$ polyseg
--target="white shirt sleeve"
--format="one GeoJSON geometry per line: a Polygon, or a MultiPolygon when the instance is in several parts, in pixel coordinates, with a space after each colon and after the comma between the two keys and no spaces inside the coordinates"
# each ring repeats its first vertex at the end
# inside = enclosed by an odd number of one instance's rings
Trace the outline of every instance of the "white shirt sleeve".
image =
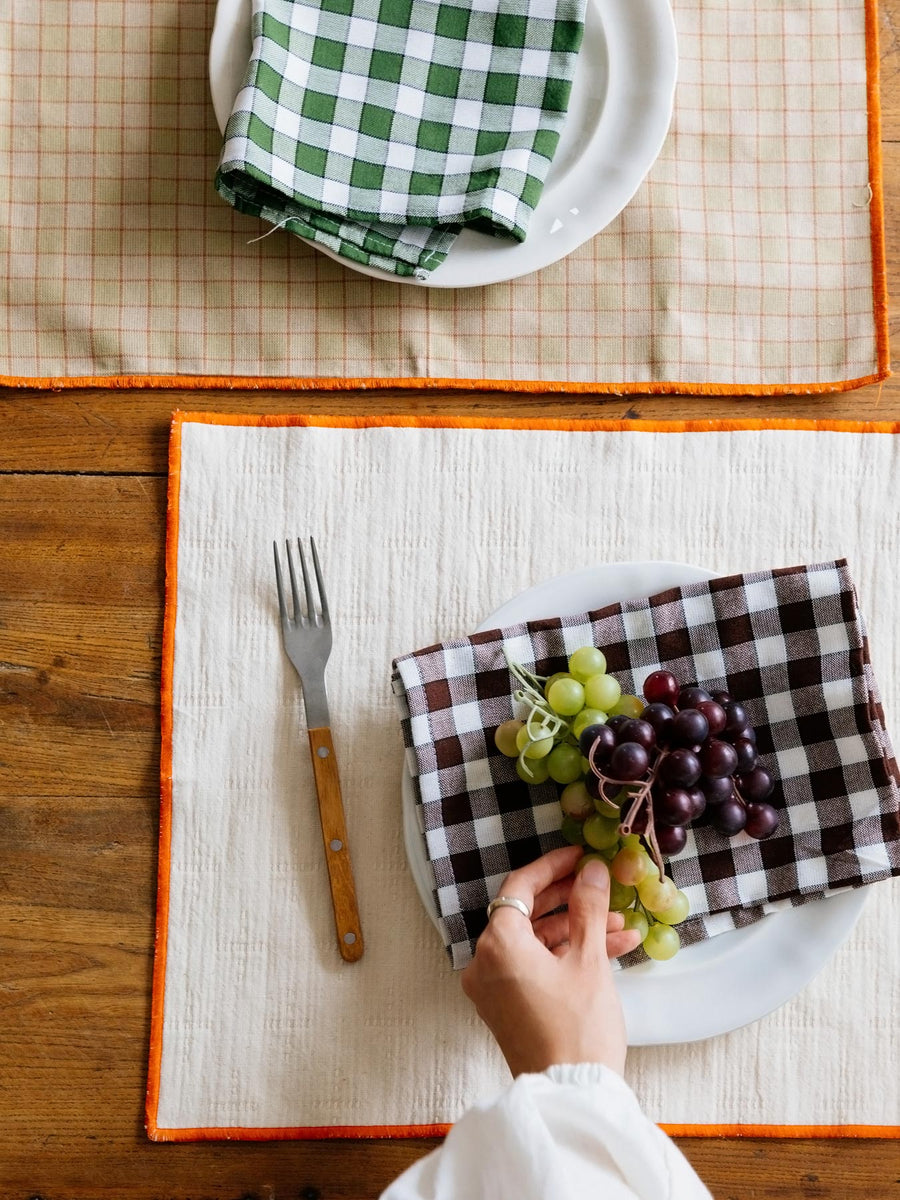
{"type": "Polygon", "coordinates": [[[600,1064],[555,1065],[542,1074],[520,1075],[498,1098],[471,1107],[450,1131],[443,1145],[410,1167],[383,1194],[381,1200],[663,1200],[712,1200],[711,1195],[672,1141],[644,1115],[633,1092],[619,1075],[600,1064]]]}

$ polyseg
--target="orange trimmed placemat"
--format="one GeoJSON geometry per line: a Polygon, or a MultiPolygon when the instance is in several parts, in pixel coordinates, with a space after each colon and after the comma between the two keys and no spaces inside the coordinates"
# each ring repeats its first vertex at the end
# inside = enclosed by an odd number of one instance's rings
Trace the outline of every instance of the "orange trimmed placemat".
{"type": "Polygon", "coordinates": [[[565,260],[516,282],[452,291],[371,279],[338,264],[283,232],[237,214],[214,194],[211,183],[221,142],[208,94],[207,47],[214,11],[213,0],[83,0],[40,0],[14,8],[0,30],[0,384],[42,387],[468,388],[550,392],[772,395],[844,391],[889,375],[880,145],[876,0],[674,0],[681,71],[671,133],[647,180],[617,221],[565,260]]]}
{"type": "MultiPolygon", "coordinates": [[[[472,627],[501,601],[539,580],[598,561],[674,558],[725,572],[847,554],[858,582],[888,719],[900,710],[897,598],[889,565],[896,561],[900,510],[893,483],[900,461],[898,423],[796,420],[645,422],[176,413],[172,426],[162,691],[162,789],[159,890],[147,1107],[147,1133],[157,1141],[428,1136],[443,1133],[469,1103],[503,1085],[506,1074],[493,1043],[465,1000],[412,884],[403,846],[398,795],[402,744],[387,681],[392,655],[472,627]],[[317,534],[337,628],[329,687],[367,948],[363,961],[347,968],[336,951],[295,680],[283,660],[271,578],[271,538],[308,530],[317,534]],[[695,518],[722,508],[725,481],[741,486],[724,508],[757,514],[754,522],[695,518]],[[585,530],[573,514],[595,512],[595,481],[603,480],[603,521],[585,530]],[[654,496],[654,522],[641,520],[640,497],[654,496]]],[[[898,1137],[896,986],[900,948],[888,932],[900,921],[900,887],[873,885],[858,926],[822,972],[787,1004],[752,1025],[706,1042],[632,1049],[628,1077],[653,1119],[679,1136],[898,1137]]]]}

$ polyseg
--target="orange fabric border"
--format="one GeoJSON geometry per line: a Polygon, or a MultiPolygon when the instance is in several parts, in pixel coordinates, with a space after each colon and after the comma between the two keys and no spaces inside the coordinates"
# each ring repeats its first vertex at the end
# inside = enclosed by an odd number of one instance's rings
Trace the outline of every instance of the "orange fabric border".
{"type": "MultiPolygon", "coordinates": [[[[0,375],[0,386],[59,391],[78,388],[211,390],[348,391],[386,389],[488,391],[535,394],[640,395],[697,395],[741,398],[843,393],[883,381],[890,377],[886,292],[880,302],[883,311],[880,320],[876,313],[879,368],[877,373],[851,380],[802,385],[735,385],[691,382],[685,383],[653,381],[645,382],[609,383],[413,377],[408,378],[349,377],[210,376],[198,375],[98,376],[21,378],[0,375]]],[[[886,270],[882,264],[882,281],[886,270]]]]}
{"type": "Polygon", "coordinates": [[[154,963],[151,992],[150,1058],[146,1099],[147,1127],[150,1138],[157,1140],[160,1133],[155,1122],[158,1109],[162,1054],[165,974],[167,951],[171,853],[172,795],[172,753],[174,641],[177,593],[177,543],[178,537],[182,423],[177,414],[171,426],[167,502],[167,527],[165,549],[165,606],[161,676],[161,743],[159,853],[154,963]]]}
{"type": "Polygon", "coordinates": [[[869,182],[871,190],[870,223],[872,258],[874,312],[878,371],[881,379],[890,376],[889,319],[889,301],[887,289],[886,250],[884,223],[883,164],[881,136],[880,65],[878,19],[878,0],[865,0],[866,57],[869,170],[869,182]]]}
{"type": "MultiPolygon", "coordinates": [[[[166,577],[161,684],[161,792],[156,940],[152,986],[148,1084],[146,1096],[146,1128],[150,1140],[165,1142],[212,1140],[290,1140],[352,1138],[427,1138],[444,1136],[451,1126],[443,1124],[404,1126],[395,1125],[250,1128],[246,1127],[161,1128],[157,1123],[162,1053],[170,868],[172,805],[172,715],[177,583],[177,554],[181,465],[182,426],[187,423],[258,427],[382,428],[470,428],[585,432],[684,433],[791,430],[877,434],[900,434],[900,420],[886,422],[791,418],[681,421],[533,419],[392,415],[355,417],[296,414],[224,414],[175,410],[171,425],[165,561],[166,577]]],[[[860,1125],[799,1126],[720,1124],[713,1125],[661,1124],[663,1131],[674,1137],[888,1138],[900,1140],[900,1126],[860,1125]]]]}
{"type": "Polygon", "coordinates": [[[872,258],[873,310],[876,340],[876,372],[853,380],[785,385],[751,385],[665,382],[591,383],[556,381],[521,381],[473,379],[365,377],[349,378],[177,375],[138,375],[51,377],[0,376],[0,386],[50,390],[81,388],[227,389],[244,390],[357,390],[390,388],[614,395],[659,394],[737,397],[757,397],[840,393],[883,381],[890,377],[889,316],[884,218],[878,19],[878,0],[865,0],[867,127],[871,197],[869,205],[872,258]]]}

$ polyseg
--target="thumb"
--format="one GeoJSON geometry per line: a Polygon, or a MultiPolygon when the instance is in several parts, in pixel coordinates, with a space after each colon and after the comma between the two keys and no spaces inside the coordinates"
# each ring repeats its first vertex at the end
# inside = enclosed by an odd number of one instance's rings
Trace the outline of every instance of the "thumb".
{"type": "Polygon", "coordinates": [[[610,878],[607,864],[600,858],[589,860],[576,877],[569,898],[569,945],[580,954],[586,953],[593,956],[606,955],[606,929],[610,898],[610,878]]]}

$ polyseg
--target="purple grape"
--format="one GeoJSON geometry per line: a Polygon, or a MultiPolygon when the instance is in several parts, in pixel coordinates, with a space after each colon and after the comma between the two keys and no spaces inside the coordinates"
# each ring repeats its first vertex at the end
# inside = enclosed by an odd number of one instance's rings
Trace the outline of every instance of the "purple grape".
{"type": "Polygon", "coordinates": [[[755,747],[757,743],[757,735],[755,730],[752,725],[748,725],[740,735],[740,737],[750,741],[755,747]]]}
{"type": "Polygon", "coordinates": [[[697,755],[690,749],[678,749],[671,752],[662,762],[660,768],[660,775],[665,783],[673,787],[680,787],[689,788],[696,784],[701,774],[701,765],[697,755]]]}
{"type": "Polygon", "coordinates": [[[643,694],[648,704],[661,703],[671,707],[678,699],[679,687],[676,677],[670,672],[663,670],[659,670],[651,673],[644,682],[643,694]]]}
{"type": "Polygon", "coordinates": [[[653,727],[658,745],[665,745],[670,737],[672,724],[675,714],[672,708],[662,702],[654,702],[644,708],[640,719],[648,723],[653,727]]]}
{"type": "Polygon", "coordinates": [[[702,777],[699,782],[699,786],[703,793],[709,806],[716,806],[732,798],[734,791],[732,778],[727,777],[720,777],[716,778],[702,777]]]}
{"type": "Polygon", "coordinates": [[[696,786],[686,791],[692,802],[692,814],[691,821],[695,820],[703,814],[706,809],[707,803],[706,797],[700,787],[696,786]]]}
{"type": "Polygon", "coordinates": [[[747,814],[745,806],[735,799],[723,801],[715,810],[712,816],[712,824],[714,829],[724,836],[731,837],[743,830],[747,820],[747,814]]]}
{"type": "Polygon", "coordinates": [[[627,715],[622,714],[618,714],[608,719],[606,723],[606,727],[614,732],[630,719],[627,715]]]}
{"type": "Polygon", "coordinates": [[[596,800],[601,798],[601,782],[597,775],[591,771],[586,774],[584,781],[586,789],[591,797],[596,800]]]}
{"type": "Polygon", "coordinates": [[[636,815],[631,824],[631,831],[634,833],[642,834],[646,831],[647,825],[647,816],[646,809],[642,808],[636,815]]]}
{"type": "Polygon", "coordinates": [[[725,706],[726,720],[723,733],[730,741],[742,735],[750,723],[749,717],[743,706],[733,701],[725,706]]]}
{"type": "Polygon", "coordinates": [[[737,777],[737,785],[744,800],[759,802],[764,801],[773,791],[774,783],[770,775],[763,767],[756,766],[752,770],[737,777]]]}
{"type": "Polygon", "coordinates": [[[640,718],[631,718],[615,732],[617,743],[634,742],[642,746],[648,751],[654,748],[656,744],[656,734],[652,724],[640,718]]]}
{"type": "Polygon", "coordinates": [[[744,735],[735,740],[733,744],[737,757],[737,765],[735,769],[738,773],[746,773],[753,769],[757,761],[757,752],[755,744],[744,735]]]}
{"type": "Polygon", "coordinates": [[[579,747],[583,756],[588,758],[596,743],[594,758],[598,766],[607,762],[616,743],[615,733],[605,724],[593,724],[585,728],[582,732],[579,739],[579,747]]]}
{"type": "Polygon", "coordinates": [[[645,747],[635,742],[628,742],[617,745],[611,756],[609,764],[609,774],[614,779],[625,781],[635,781],[645,775],[649,767],[649,757],[645,747]]]}
{"type": "Polygon", "coordinates": [[[726,714],[724,708],[713,700],[701,701],[696,705],[697,710],[705,716],[708,722],[710,735],[714,736],[718,734],[724,729],[726,722],[726,714]]]}
{"type": "Polygon", "coordinates": [[[709,725],[705,716],[697,710],[692,708],[685,708],[678,712],[673,720],[671,735],[673,743],[683,746],[692,746],[702,744],[709,735],[709,725]]]}
{"type": "Polygon", "coordinates": [[[732,698],[731,694],[723,690],[712,692],[712,700],[724,708],[728,704],[732,702],[732,698]]]}
{"type": "Polygon", "coordinates": [[[733,746],[726,742],[711,737],[703,746],[699,756],[703,773],[706,777],[713,778],[726,777],[732,775],[738,766],[738,756],[733,746]]]}
{"type": "Polygon", "coordinates": [[[661,852],[666,855],[674,855],[678,853],[684,848],[687,838],[686,829],[682,826],[667,826],[663,825],[655,830],[657,843],[661,852]]]}
{"type": "Polygon", "coordinates": [[[760,802],[749,802],[745,805],[747,817],[745,830],[748,835],[758,840],[763,840],[771,836],[777,829],[779,822],[779,814],[771,805],[760,802]]]}
{"type": "Polygon", "coordinates": [[[694,684],[682,687],[679,693],[677,706],[679,710],[683,710],[691,708],[695,708],[698,703],[708,701],[712,699],[710,693],[704,689],[694,684]]]}
{"type": "Polygon", "coordinates": [[[694,812],[694,802],[689,792],[679,788],[667,790],[654,806],[655,815],[663,825],[674,826],[687,826],[693,818],[694,812]]]}

